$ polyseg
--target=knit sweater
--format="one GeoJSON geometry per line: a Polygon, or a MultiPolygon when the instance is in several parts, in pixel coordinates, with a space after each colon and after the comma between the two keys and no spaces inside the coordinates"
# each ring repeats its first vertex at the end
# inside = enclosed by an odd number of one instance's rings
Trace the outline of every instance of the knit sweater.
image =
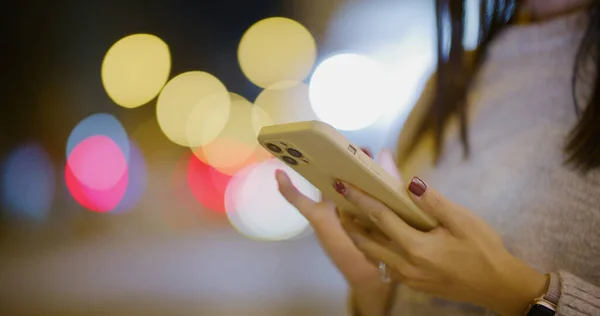
{"type": "MultiPolygon", "coordinates": [[[[564,165],[565,156],[563,150],[567,135],[577,121],[572,94],[571,80],[576,53],[587,25],[587,13],[582,12],[540,23],[508,27],[491,44],[485,61],[468,93],[470,158],[463,159],[456,120],[448,124],[443,147],[443,157],[435,167],[431,163],[433,140],[432,135],[426,135],[419,143],[416,150],[409,156],[402,155],[432,95],[431,86],[427,85],[422,97],[403,126],[397,150],[401,159],[400,168],[407,181],[414,175],[418,175],[450,199],[465,206],[483,218],[495,228],[503,238],[506,248],[514,255],[541,272],[558,272],[561,283],[561,293],[557,314],[566,316],[600,315],[600,190],[600,169],[583,175],[564,165]]],[[[392,315],[488,315],[492,313],[479,308],[437,299],[400,285],[396,293],[392,315]]]]}

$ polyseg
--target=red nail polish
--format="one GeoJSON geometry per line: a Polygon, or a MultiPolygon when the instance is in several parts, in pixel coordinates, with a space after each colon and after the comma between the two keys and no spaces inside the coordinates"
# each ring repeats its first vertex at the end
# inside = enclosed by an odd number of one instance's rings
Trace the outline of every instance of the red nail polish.
{"type": "Polygon", "coordinates": [[[335,190],[342,195],[346,193],[346,188],[345,186],[340,180],[336,180],[335,184],[334,185],[335,190]]]}
{"type": "Polygon", "coordinates": [[[413,177],[408,187],[408,190],[413,194],[418,197],[422,196],[426,191],[427,187],[427,186],[424,181],[417,177],[413,177]]]}
{"type": "Polygon", "coordinates": [[[360,149],[371,158],[373,158],[373,156],[369,149],[363,147],[361,148],[360,149]]]}

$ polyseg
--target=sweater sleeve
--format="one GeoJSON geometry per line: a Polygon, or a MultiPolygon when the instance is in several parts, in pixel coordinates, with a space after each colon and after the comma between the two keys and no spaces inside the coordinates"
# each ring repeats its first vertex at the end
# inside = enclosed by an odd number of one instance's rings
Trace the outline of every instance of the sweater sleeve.
{"type": "Polygon", "coordinates": [[[593,316],[600,315],[600,288],[587,282],[568,272],[564,271],[560,271],[559,273],[561,284],[561,293],[557,308],[557,315],[564,316],[593,316]]]}

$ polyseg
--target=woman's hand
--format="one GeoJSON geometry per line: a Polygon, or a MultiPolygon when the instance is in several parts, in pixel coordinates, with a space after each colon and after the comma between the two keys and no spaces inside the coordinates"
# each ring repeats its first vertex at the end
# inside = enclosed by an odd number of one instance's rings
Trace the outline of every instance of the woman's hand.
{"type": "MultiPolygon", "coordinates": [[[[277,170],[276,176],[281,194],[306,217],[314,229],[316,235],[322,247],[348,282],[354,294],[362,314],[367,315],[382,315],[392,285],[383,283],[379,280],[379,270],[365,258],[364,254],[358,249],[342,227],[334,204],[330,201],[316,202],[307,197],[295,188],[290,179],[283,171],[277,170]]],[[[390,172],[398,174],[397,170],[390,169],[390,165],[395,168],[392,153],[385,152],[379,156],[384,160],[379,163],[390,172]]]]}
{"type": "Polygon", "coordinates": [[[415,176],[408,187],[409,194],[419,208],[437,218],[442,225],[428,232],[421,232],[408,225],[382,203],[349,184],[338,181],[334,187],[368,216],[393,242],[400,246],[401,251],[396,251],[372,238],[359,226],[351,221],[344,221],[344,226],[357,246],[368,257],[384,262],[400,280],[404,284],[408,287],[450,300],[471,303],[488,308],[503,315],[521,315],[532,300],[542,294],[545,288],[546,277],[509,254],[503,245],[500,236],[483,220],[467,209],[448,200],[415,176]]]}

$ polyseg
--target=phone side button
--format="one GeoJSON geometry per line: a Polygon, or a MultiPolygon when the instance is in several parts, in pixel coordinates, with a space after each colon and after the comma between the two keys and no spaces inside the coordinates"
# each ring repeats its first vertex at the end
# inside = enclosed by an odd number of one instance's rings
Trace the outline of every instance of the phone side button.
{"type": "Polygon", "coordinates": [[[359,160],[368,167],[371,166],[370,158],[365,154],[361,152],[357,155],[359,159],[359,160]]]}

